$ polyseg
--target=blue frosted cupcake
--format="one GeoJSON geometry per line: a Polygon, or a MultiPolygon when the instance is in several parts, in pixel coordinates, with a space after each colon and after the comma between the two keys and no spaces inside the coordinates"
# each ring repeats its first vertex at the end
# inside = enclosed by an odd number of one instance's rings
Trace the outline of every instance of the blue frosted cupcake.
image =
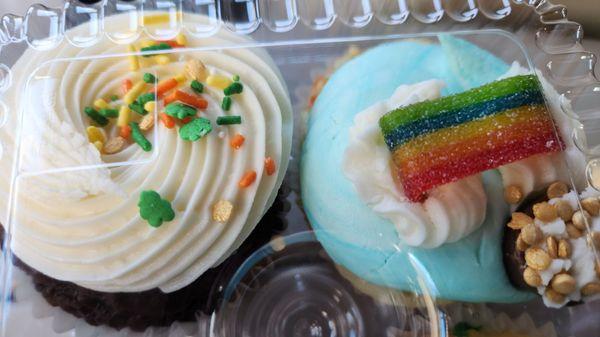
{"type": "MultiPolygon", "coordinates": [[[[527,215],[531,222],[537,237],[523,246],[521,234],[523,227],[515,228],[510,216],[519,208],[525,209],[532,196],[557,182],[575,181],[575,187],[584,190],[583,158],[571,141],[569,120],[560,114],[556,93],[545,81],[538,82],[532,72],[515,63],[511,65],[487,51],[461,39],[449,36],[439,36],[439,44],[421,40],[409,40],[383,44],[367,51],[345,64],[332,75],[315,102],[308,125],[309,131],[304,145],[301,169],[303,201],[309,219],[319,239],[333,259],[357,275],[371,282],[407,291],[427,292],[444,299],[478,302],[521,302],[535,298],[534,292],[541,293],[549,306],[562,306],[570,300],[577,300],[583,286],[598,281],[597,277],[590,277],[588,269],[593,270],[593,262],[573,256],[554,256],[546,243],[548,237],[573,241],[566,231],[571,218],[542,220],[534,214],[527,215]],[[417,158],[428,158],[437,163],[446,160],[444,152],[434,157],[430,152],[418,153],[424,146],[416,146],[400,151],[383,136],[380,119],[391,111],[402,113],[431,103],[416,104],[425,101],[439,102],[442,96],[485,91],[477,88],[495,81],[519,77],[532,79],[540,95],[536,102],[521,102],[516,105],[530,112],[535,105],[548,116],[549,123],[558,127],[548,151],[536,151],[520,156],[500,156],[506,161],[496,161],[496,165],[483,165],[477,170],[467,167],[467,174],[446,179],[415,198],[407,193],[406,177],[398,167],[397,157],[406,155],[409,150],[419,154],[406,167],[425,165],[417,158]],[[559,273],[553,266],[563,260],[573,265],[570,272],[577,286],[560,301],[552,302],[547,295],[559,273]],[[510,230],[517,230],[515,238],[521,238],[515,273],[518,277],[509,277],[503,258],[503,237],[510,230]],[[538,250],[549,256],[549,265],[537,266],[527,263],[526,258],[538,250]],[[524,281],[525,269],[539,277],[539,282],[524,281]],[[555,233],[542,224],[560,221],[555,233]],[[525,285],[520,288],[513,279],[525,285]]],[[[439,129],[417,129],[410,141],[417,142],[426,136],[451,146],[454,138],[435,138],[434,132],[450,132],[466,122],[453,115],[453,121],[439,129]]],[[[498,106],[492,113],[512,114],[514,106],[498,106]]],[[[564,195],[551,197],[577,200],[578,195],[567,187],[564,195]]],[[[511,124],[506,130],[517,134],[525,125],[511,124]]],[[[488,117],[482,113],[467,122],[478,123],[488,117]]],[[[558,199],[546,198],[547,204],[556,210],[558,199]]],[[[491,85],[489,100],[501,94],[491,85]]],[[[429,112],[417,111],[416,118],[420,118],[429,112]]],[[[582,198],[595,197],[589,190],[582,198]]],[[[438,178],[428,171],[423,176],[438,178]]],[[[461,94],[445,101],[457,101],[461,94]]],[[[495,128],[501,122],[493,121],[495,128]]],[[[529,133],[534,139],[538,133],[529,133]]],[[[577,211],[576,202],[571,208],[577,211]]]]}

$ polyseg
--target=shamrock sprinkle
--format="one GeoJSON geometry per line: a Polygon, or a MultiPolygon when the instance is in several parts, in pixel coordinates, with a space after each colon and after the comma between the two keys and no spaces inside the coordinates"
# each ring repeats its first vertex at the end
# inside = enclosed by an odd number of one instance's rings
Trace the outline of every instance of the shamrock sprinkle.
{"type": "Polygon", "coordinates": [[[164,221],[169,221],[174,220],[175,214],[169,201],[162,199],[157,192],[149,190],[150,191],[142,191],[138,204],[140,211],[140,216],[145,220],[153,227],[160,227],[164,221]]]}
{"type": "Polygon", "coordinates": [[[179,119],[183,119],[187,117],[194,116],[197,114],[197,110],[193,107],[184,104],[178,103],[170,103],[172,104],[167,105],[165,109],[166,114],[179,119]]]}
{"type": "Polygon", "coordinates": [[[181,127],[179,131],[180,137],[184,140],[190,141],[194,141],[198,140],[207,134],[212,131],[212,128],[210,120],[203,118],[197,118],[186,124],[181,127]]]}

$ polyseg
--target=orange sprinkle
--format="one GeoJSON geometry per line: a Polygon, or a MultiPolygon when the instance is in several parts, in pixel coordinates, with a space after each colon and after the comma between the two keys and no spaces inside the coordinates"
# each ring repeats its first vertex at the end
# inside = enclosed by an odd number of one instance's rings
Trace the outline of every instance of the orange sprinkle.
{"type": "Polygon", "coordinates": [[[251,185],[256,179],[257,175],[255,171],[253,170],[245,173],[245,174],[239,182],[238,184],[240,188],[245,188],[251,185]]]}
{"type": "Polygon", "coordinates": [[[174,92],[169,95],[165,97],[163,102],[165,106],[168,105],[176,100],[176,92],[174,92]]]}
{"type": "Polygon", "coordinates": [[[203,98],[188,94],[180,90],[177,90],[172,94],[165,98],[165,105],[166,105],[173,101],[179,101],[183,103],[194,107],[198,109],[206,109],[209,103],[203,98]],[[169,103],[166,102],[169,101],[169,103]]]}
{"type": "Polygon", "coordinates": [[[157,97],[161,97],[167,92],[175,88],[179,85],[179,83],[176,78],[172,78],[160,82],[152,89],[148,92],[156,92],[157,97]]]}
{"type": "Polygon", "coordinates": [[[125,126],[120,127],[119,134],[122,138],[127,139],[129,139],[131,134],[131,128],[129,125],[125,125],[125,126]]]}
{"type": "Polygon", "coordinates": [[[159,42],[167,44],[173,48],[181,48],[186,46],[184,46],[179,44],[175,41],[171,40],[162,40],[159,42]]]}
{"type": "Polygon", "coordinates": [[[126,95],[131,89],[133,85],[132,81],[129,79],[123,79],[121,87],[122,95],[126,95]]]}
{"type": "Polygon", "coordinates": [[[175,119],[171,116],[167,115],[167,114],[163,112],[161,113],[160,114],[160,119],[163,124],[166,128],[170,129],[174,128],[175,124],[175,119]]]}
{"type": "Polygon", "coordinates": [[[195,118],[191,116],[187,116],[189,117],[186,117],[180,121],[184,124],[187,124],[193,120],[195,118]]]}
{"type": "Polygon", "coordinates": [[[245,137],[242,135],[238,133],[231,139],[230,144],[231,147],[237,150],[237,149],[241,148],[241,147],[245,141],[245,137]]]}
{"type": "Polygon", "coordinates": [[[276,164],[274,160],[270,157],[266,157],[264,161],[265,165],[265,170],[268,176],[270,176],[274,174],[276,170],[276,164]]]}

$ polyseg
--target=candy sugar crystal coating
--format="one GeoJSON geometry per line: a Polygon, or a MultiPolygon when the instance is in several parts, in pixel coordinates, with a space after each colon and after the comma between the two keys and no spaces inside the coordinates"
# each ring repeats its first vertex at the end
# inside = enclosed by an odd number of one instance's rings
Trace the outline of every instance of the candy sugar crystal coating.
{"type": "Polygon", "coordinates": [[[561,151],[562,146],[553,126],[552,119],[545,106],[542,92],[535,75],[521,75],[498,81],[455,95],[431,101],[427,101],[396,109],[383,116],[379,123],[387,145],[393,154],[393,160],[406,195],[411,201],[421,201],[427,191],[438,186],[455,181],[474,174],[532,156],[536,154],[561,151]]]}

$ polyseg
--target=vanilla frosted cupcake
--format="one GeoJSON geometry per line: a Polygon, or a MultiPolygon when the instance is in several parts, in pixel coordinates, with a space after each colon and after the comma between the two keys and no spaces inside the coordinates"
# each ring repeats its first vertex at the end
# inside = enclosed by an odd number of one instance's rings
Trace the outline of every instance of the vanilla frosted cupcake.
{"type": "MultiPolygon", "coordinates": [[[[172,41],[141,40],[127,47],[105,40],[83,50],[65,43],[50,52],[27,50],[13,67],[14,84],[4,99],[10,111],[22,111],[22,126],[14,114],[0,133],[0,142],[5,146],[5,158],[0,165],[3,172],[14,172],[0,176],[0,203],[8,204],[12,184],[14,196],[10,226],[10,248],[24,264],[52,279],[67,281],[99,293],[134,293],[159,289],[161,293],[172,293],[189,285],[209,269],[218,265],[246,239],[274,200],[286,170],[291,146],[291,105],[280,75],[265,51],[244,49],[209,50],[211,46],[239,43],[243,39],[223,30],[212,37],[198,40],[181,37],[172,41]],[[142,57],[122,54],[132,50],[146,52],[142,57]],[[93,58],[97,55],[118,55],[114,57],[93,58]],[[179,53],[178,48],[190,48],[179,53]]],[[[105,25],[126,27],[127,22],[122,15],[106,18],[105,25]]],[[[2,207],[2,219],[9,218],[6,209],[2,207]]],[[[73,30],[86,30],[85,24],[73,30]]]]}

